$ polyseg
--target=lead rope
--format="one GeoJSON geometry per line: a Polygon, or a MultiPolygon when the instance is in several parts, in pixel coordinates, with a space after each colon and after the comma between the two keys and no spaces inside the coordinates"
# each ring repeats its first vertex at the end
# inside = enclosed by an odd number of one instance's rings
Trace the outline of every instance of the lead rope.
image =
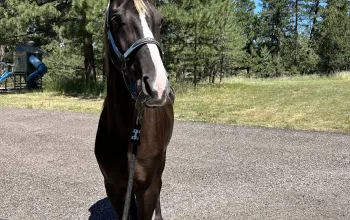
{"type": "Polygon", "coordinates": [[[133,143],[133,149],[131,162],[129,170],[128,182],[126,196],[124,205],[123,216],[122,220],[128,220],[131,202],[132,191],[133,187],[133,181],[135,170],[136,159],[138,147],[140,146],[140,138],[141,124],[142,118],[138,110],[137,111],[137,117],[135,125],[135,129],[133,131],[133,135],[131,138],[130,142],[133,143]]]}

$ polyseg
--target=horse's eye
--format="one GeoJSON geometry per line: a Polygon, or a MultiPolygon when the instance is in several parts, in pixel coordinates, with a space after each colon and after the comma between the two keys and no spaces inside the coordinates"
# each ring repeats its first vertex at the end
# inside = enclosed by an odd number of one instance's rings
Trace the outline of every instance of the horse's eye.
{"type": "Polygon", "coordinates": [[[112,23],[118,27],[123,26],[125,24],[122,19],[119,15],[113,15],[111,19],[111,22],[114,22],[112,23]]]}

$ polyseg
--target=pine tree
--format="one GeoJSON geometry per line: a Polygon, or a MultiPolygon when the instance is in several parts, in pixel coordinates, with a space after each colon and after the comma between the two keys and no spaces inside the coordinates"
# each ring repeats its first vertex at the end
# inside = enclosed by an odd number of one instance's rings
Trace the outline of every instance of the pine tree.
{"type": "Polygon", "coordinates": [[[216,0],[213,6],[217,9],[212,11],[214,16],[210,19],[215,22],[213,26],[215,27],[212,35],[216,41],[213,47],[216,48],[216,56],[219,57],[218,61],[220,68],[220,85],[224,76],[225,72],[229,72],[231,68],[232,69],[237,68],[241,66],[242,59],[241,59],[244,55],[243,49],[245,45],[245,40],[242,34],[244,31],[241,26],[239,22],[239,15],[234,9],[234,5],[231,0],[226,0],[218,4],[216,0]]]}
{"type": "Polygon", "coordinates": [[[349,47],[350,42],[349,35],[350,22],[349,15],[349,4],[347,0],[329,0],[327,4],[322,13],[322,21],[316,26],[314,36],[314,40],[315,46],[320,57],[320,63],[321,71],[329,74],[342,69],[346,68],[348,64],[350,52],[349,47]]]}
{"type": "Polygon", "coordinates": [[[256,42],[259,32],[259,20],[258,15],[254,13],[255,5],[253,1],[249,0],[237,0],[235,3],[235,9],[237,18],[239,23],[243,29],[243,34],[246,39],[245,45],[243,49],[245,53],[240,60],[242,67],[246,69],[248,77],[250,76],[252,67],[257,64],[257,52],[256,54],[257,47],[256,42]]]}
{"type": "Polygon", "coordinates": [[[105,6],[103,0],[72,0],[72,7],[67,17],[68,21],[64,25],[60,26],[60,35],[65,38],[69,39],[69,43],[77,45],[81,45],[82,49],[84,55],[85,77],[86,82],[96,82],[96,69],[94,52],[94,48],[93,44],[102,40],[102,28],[104,20],[104,16],[105,6]]]}
{"type": "Polygon", "coordinates": [[[22,42],[26,42],[30,40],[34,41],[38,45],[42,45],[50,42],[53,37],[57,36],[53,29],[53,25],[58,22],[61,17],[61,12],[55,7],[55,3],[49,3],[39,6],[36,2],[19,0],[4,0],[0,5],[0,14],[2,15],[0,18],[0,45],[6,45],[12,47],[17,44],[22,42]]]}
{"type": "Polygon", "coordinates": [[[261,15],[262,23],[262,33],[260,37],[260,43],[262,47],[266,46],[271,53],[275,68],[275,72],[269,74],[273,76],[280,76],[283,72],[283,65],[282,56],[283,48],[284,44],[290,36],[291,30],[290,31],[291,24],[290,19],[292,14],[291,13],[288,0],[263,0],[263,7],[261,15]]]}
{"type": "Polygon", "coordinates": [[[244,40],[241,34],[242,32],[235,15],[233,2],[228,0],[223,1],[213,0],[184,0],[169,4],[166,4],[161,7],[163,13],[168,23],[166,26],[163,40],[169,53],[167,57],[171,59],[171,63],[178,63],[173,71],[178,72],[177,78],[183,78],[186,71],[191,71],[193,78],[193,82],[195,86],[200,81],[211,75],[212,82],[215,80],[216,72],[215,70],[219,69],[221,78],[228,69],[236,64],[237,57],[241,57],[244,40]]]}

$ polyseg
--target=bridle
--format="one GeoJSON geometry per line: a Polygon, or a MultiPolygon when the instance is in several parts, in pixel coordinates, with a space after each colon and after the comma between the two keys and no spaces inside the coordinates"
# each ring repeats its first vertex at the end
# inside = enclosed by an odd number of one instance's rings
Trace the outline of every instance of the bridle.
{"type": "MultiPolygon", "coordinates": [[[[132,53],[147,44],[153,44],[157,46],[159,50],[162,60],[164,55],[163,49],[160,43],[154,39],[152,38],[142,38],[133,43],[126,52],[122,53],[118,48],[113,37],[111,30],[111,26],[109,20],[110,7],[110,3],[109,1],[106,11],[106,24],[108,39],[109,46],[113,49],[114,53],[118,58],[121,65],[120,67],[126,87],[127,87],[131,95],[132,99],[136,100],[136,84],[130,80],[130,87],[126,82],[125,76],[129,78],[126,72],[127,67],[130,62],[132,53]]],[[[109,54],[110,58],[113,64],[117,67],[113,62],[113,58],[109,52],[109,54]]]]}

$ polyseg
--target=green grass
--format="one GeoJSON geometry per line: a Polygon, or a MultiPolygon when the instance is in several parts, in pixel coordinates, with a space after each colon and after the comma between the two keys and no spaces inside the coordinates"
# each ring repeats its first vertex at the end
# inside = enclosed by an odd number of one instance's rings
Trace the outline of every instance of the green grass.
{"type": "Polygon", "coordinates": [[[62,93],[46,92],[28,92],[30,93],[8,94],[0,94],[0,106],[16,108],[42,109],[55,110],[59,110],[75,112],[79,112],[98,113],[102,110],[102,106],[103,100],[100,98],[88,98],[84,96],[79,97],[67,96],[60,94],[62,93]]]}
{"type": "MultiPolygon", "coordinates": [[[[263,80],[259,79],[231,78],[225,80],[221,89],[216,85],[199,85],[197,90],[187,87],[183,88],[176,85],[175,117],[180,120],[184,120],[258,126],[327,131],[350,132],[350,74],[343,74],[330,78],[316,76],[270,79],[263,80]]],[[[20,108],[51,109],[78,112],[100,113],[103,102],[102,98],[73,97],[50,92],[34,93],[0,95],[0,106],[20,108]]]]}
{"type": "Polygon", "coordinates": [[[335,131],[350,132],[350,77],[346,75],[330,78],[323,78],[314,76],[308,77],[290,78],[270,79],[266,80],[233,78],[225,81],[222,88],[215,86],[202,86],[198,90],[189,92],[187,95],[177,97],[175,109],[177,119],[196,121],[207,121],[219,123],[245,125],[286,128],[314,130],[335,131]]]}

